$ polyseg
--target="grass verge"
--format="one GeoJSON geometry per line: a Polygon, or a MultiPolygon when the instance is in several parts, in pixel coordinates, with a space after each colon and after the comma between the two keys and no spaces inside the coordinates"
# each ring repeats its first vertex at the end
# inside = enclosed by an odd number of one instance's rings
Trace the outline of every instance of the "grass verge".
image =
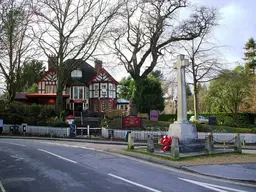
{"type": "Polygon", "coordinates": [[[162,160],[165,160],[170,161],[179,165],[186,165],[184,166],[195,165],[220,164],[239,163],[255,163],[256,161],[256,154],[242,153],[242,154],[234,152],[230,153],[218,154],[204,155],[189,157],[181,157],[180,159],[176,160],[171,158],[171,157],[154,154],[142,151],[135,151],[137,150],[130,151],[123,149],[125,151],[129,153],[135,153],[140,155],[144,155],[162,160]]]}

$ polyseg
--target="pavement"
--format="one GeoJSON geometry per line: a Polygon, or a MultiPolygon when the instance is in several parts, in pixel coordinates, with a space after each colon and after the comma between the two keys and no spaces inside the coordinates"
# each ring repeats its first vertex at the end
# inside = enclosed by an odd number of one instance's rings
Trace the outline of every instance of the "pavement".
{"type": "Polygon", "coordinates": [[[256,162],[254,163],[232,164],[216,165],[206,165],[192,166],[188,166],[184,167],[185,169],[186,170],[194,172],[199,173],[202,175],[206,175],[218,178],[222,178],[239,181],[244,181],[254,183],[256,183],[256,162]]]}
{"type": "MultiPolygon", "coordinates": [[[[170,161],[147,155],[121,150],[108,150],[109,152],[121,154],[127,156],[133,157],[139,159],[153,163],[159,164],[170,167],[194,173],[205,176],[208,176],[216,178],[229,180],[241,182],[245,182],[252,183],[256,184],[256,161],[251,163],[231,164],[224,164],[218,165],[220,164],[208,165],[186,166],[175,163],[175,161],[170,161]]],[[[256,160],[256,155],[255,158],[256,160]]]]}
{"type": "MultiPolygon", "coordinates": [[[[245,182],[249,183],[256,184],[256,161],[251,163],[234,164],[214,165],[185,166],[180,165],[172,161],[169,161],[146,155],[124,151],[124,146],[122,145],[127,145],[127,142],[109,141],[89,140],[81,139],[47,138],[43,138],[33,137],[29,137],[29,140],[24,140],[27,141],[41,141],[48,144],[69,147],[100,151],[105,151],[109,152],[123,155],[131,157],[142,160],[148,162],[173,168],[205,176],[239,182],[245,182]]],[[[255,154],[256,152],[256,146],[245,146],[245,150],[255,154]]],[[[25,138],[23,137],[11,137],[12,139],[14,138],[18,141],[24,141],[19,138],[25,138]]],[[[0,140],[1,141],[4,139],[10,139],[10,137],[2,136],[1,135],[0,140]]],[[[146,145],[142,143],[141,143],[140,145],[146,145]]]]}

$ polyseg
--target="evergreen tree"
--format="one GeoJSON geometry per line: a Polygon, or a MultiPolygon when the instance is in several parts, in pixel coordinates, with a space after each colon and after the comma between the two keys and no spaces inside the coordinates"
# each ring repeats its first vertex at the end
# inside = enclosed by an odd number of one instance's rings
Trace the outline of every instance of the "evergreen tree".
{"type": "Polygon", "coordinates": [[[256,62],[256,44],[255,40],[251,37],[247,42],[245,45],[244,50],[245,48],[245,53],[244,53],[246,62],[245,67],[247,74],[255,74],[256,62]]]}

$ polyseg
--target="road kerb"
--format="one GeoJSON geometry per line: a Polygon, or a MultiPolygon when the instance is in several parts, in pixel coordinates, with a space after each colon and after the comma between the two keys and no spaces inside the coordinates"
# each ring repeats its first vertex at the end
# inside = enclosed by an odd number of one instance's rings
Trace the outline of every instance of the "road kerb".
{"type": "Polygon", "coordinates": [[[223,177],[209,174],[207,174],[193,170],[192,170],[185,166],[176,164],[167,160],[162,160],[155,157],[150,156],[145,154],[145,155],[128,152],[120,150],[105,150],[108,152],[112,153],[119,154],[135,158],[153,163],[154,163],[162,165],[173,168],[180,169],[180,170],[196,174],[200,175],[214,178],[218,179],[222,179],[231,181],[235,182],[246,183],[251,184],[256,186],[256,182],[253,180],[248,180],[236,179],[227,177],[223,177]]]}
{"type": "Polygon", "coordinates": [[[224,177],[208,174],[204,173],[189,169],[189,168],[185,166],[181,166],[181,170],[182,170],[193,173],[198,174],[204,176],[212,177],[218,179],[223,179],[237,182],[241,182],[245,183],[244,182],[255,185],[256,187],[256,181],[254,180],[250,180],[236,179],[228,177],[224,177]]]}

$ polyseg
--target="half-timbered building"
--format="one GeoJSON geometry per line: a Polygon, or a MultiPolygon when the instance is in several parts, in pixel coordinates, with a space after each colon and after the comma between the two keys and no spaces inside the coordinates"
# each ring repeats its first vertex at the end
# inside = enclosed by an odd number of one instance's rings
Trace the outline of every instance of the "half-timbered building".
{"type": "MultiPolygon", "coordinates": [[[[63,103],[65,108],[74,112],[80,112],[84,110],[88,109],[93,112],[103,112],[110,111],[116,109],[117,97],[117,88],[118,82],[104,69],[102,65],[102,61],[98,60],[95,61],[95,67],[93,67],[83,60],[78,60],[70,59],[65,62],[66,65],[71,65],[76,63],[76,67],[71,73],[68,79],[67,83],[63,92],[63,103]]],[[[36,82],[38,89],[37,93],[24,94],[29,102],[26,103],[35,103],[47,105],[54,105],[56,102],[57,82],[57,78],[56,71],[54,67],[55,57],[48,58],[48,70],[43,75],[41,79],[36,82]]]]}

